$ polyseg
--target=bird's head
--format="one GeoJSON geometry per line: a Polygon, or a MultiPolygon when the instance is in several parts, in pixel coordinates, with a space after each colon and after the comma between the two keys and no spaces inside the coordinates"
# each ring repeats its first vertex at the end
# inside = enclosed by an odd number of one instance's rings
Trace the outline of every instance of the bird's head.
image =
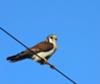
{"type": "Polygon", "coordinates": [[[56,42],[57,38],[58,37],[54,34],[52,34],[48,36],[47,39],[48,41],[52,43],[55,42],[56,42]]]}

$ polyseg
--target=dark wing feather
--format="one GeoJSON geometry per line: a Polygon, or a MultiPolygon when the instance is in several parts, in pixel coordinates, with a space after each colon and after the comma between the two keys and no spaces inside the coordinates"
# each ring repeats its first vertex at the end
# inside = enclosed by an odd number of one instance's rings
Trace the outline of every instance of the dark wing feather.
{"type": "Polygon", "coordinates": [[[25,59],[25,58],[29,58],[31,54],[30,51],[26,50],[28,51],[24,51],[15,55],[8,57],[7,56],[7,60],[9,60],[13,62],[19,61],[25,59]]]}
{"type": "Polygon", "coordinates": [[[46,52],[52,49],[53,48],[53,44],[48,42],[44,42],[46,41],[42,42],[31,48],[32,51],[36,53],[41,52],[46,52]]]}
{"type": "Polygon", "coordinates": [[[36,53],[41,52],[45,52],[51,50],[53,48],[53,44],[52,44],[48,42],[44,42],[46,41],[42,42],[31,48],[30,49],[32,52],[33,50],[33,53],[31,53],[29,50],[24,51],[13,56],[8,57],[7,60],[9,60],[13,62],[14,62],[25,59],[26,58],[31,58],[32,54],[35,54],[34,53],[35,52],[36,53]]]}

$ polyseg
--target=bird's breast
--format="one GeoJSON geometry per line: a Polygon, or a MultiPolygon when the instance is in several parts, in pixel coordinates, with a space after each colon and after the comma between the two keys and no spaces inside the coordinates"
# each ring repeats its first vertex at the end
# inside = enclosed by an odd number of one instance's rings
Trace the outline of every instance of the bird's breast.
{"type": "MultiPolygon", "coordinates": [[[[43,58],[47,58],[46,57],[51,55],[55,52],[55,48],[51,50],[46,52],[40,52],[36,54],[43,58]]],[[[34,55],[31,57],[36,61],[40,60],[40,58],[38,56],[34,55]]]]}

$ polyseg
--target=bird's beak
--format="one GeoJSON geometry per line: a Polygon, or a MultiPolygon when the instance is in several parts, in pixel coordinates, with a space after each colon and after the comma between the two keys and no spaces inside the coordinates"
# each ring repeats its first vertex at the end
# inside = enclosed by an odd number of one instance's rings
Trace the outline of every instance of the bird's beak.
{"type": "Polygon", "coordinates": [[[56,37],[55,40],[58,40],[56,37]]]}

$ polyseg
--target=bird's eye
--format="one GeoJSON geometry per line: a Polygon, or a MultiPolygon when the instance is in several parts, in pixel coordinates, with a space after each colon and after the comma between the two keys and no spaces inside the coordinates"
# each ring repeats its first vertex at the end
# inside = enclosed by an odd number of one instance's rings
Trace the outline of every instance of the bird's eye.
{"type": "Polygon", "coordinates": [[[49,37],[52,39],[53,39],[53,37],[49,37]]]}

